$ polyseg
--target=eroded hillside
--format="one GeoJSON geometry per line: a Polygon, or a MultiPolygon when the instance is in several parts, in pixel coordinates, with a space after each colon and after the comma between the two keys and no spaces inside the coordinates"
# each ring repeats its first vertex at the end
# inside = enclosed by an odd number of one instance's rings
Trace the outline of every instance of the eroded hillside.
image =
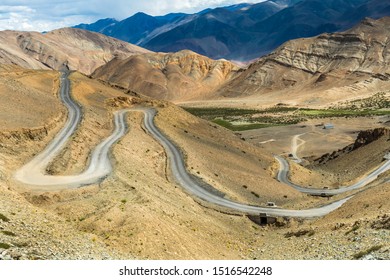
{"type": "Polygon", "coordinates": [[[208,99],[217,88],[236,75],[239,68],[232,63],[225,60],[213,60],[190,51],[179,51],[181,52],[166,54],[150,54],[134,56],[124,59],[115,59],[95,71],[92,76],[126,88],[138,93],[157,99],[175,101],[208,99]]]}
{"type": "Polygon", "coordinates": [[[292,40],[286,43],[269,55],[262,58],[249,66],[247,70],[219,90],[219,95],[229,98],[245,98],[246,102],[253,103],[263,98],[266,104],[284,103],[298,105],[328,105],[334,102],[362,97],[376,92],[389,90],[390,69],[390,52],[388,39],[390,35],[390,17],[385,17],[378,20],[366,19],[355,27],[345,32],[330,34],[324,34],[312,38],[292,40]]]}
{"type": "Polygon", "coordinates": [[[149,51],[116,39],[112,38],[96,33],[78,29],[64,28],[43,34],[34,32],[0,31],[0,63],[5,64],[15,64],[25,68],[38,69],[50,69],[59,70],[66,65],[71,70],[77,70],[83,73],[88,74],[92,73],[95,69],[106,63],[115,57],[127,57],[134,54],[146,53],[149,51]]]}
{"type": "MultiPolygon", "coordinates": [[[[329,227],[336,226],[337,219],[333,219],[331,224],[324,227],[308,222],[297,224],[293,221],[280,221],[281,228],[273,227],[261,227],[255,224],[244,215],[231,215],[222,209],[201,201],[186,193],[172,178],[164,150],[141,126],[143,115],[139,112],[131,112],[128,117],[129,132],[112,150],[115,168],[113,173],[100,183],[73,190],[62,187],[51,190],[37,191],[16,181],[13,177],[15,170],[43,148],[63,124],[64,120],[60,110],[43,117],[44,123],[49,123],[54,116],[60,116],[60,120],[52,127],[47,127],[47,133],[40,138],[20,137],[16,134],[3,138],[0,146],[1,172],[0,194],[3,198],[0,207],[1,220],[0,225],[3,231],[11,234],[3,234],[2,241],[9,247],[2,256],[24,259],[38,258],[47,259],[82,258],[192,259],[297,258],[307,257],[316,258],[313,252],[305,250],[303,239],[298,243],[283,236],[290,231],[313,227],[317,239],[327,240],[329,227]],[[288,254],[281,248],[293,244],[298,249],[288,254]],[[275,240],[283,247],[276,246],[275,240]],[[14,202],[17,207],[11,207],[14,202]]],[[[52,172],[59,174],[73,174],[81,171],[84,167],[91,149],[112,130],[112,112],[122,108],[133,108],[137,106],[152,106],[158,109],[156,125],[183,150],[189,172],[225,193],[228,198],[249,204],[264,205],[269,201],[274,201],[280,206],[290,208],[305,208],[323,204],[325,199],[305,196],[273,179],[275,168],[272,154],[243,140],[230,131],[195,117],[170,103],[140,98],[75,72],[71,76],[73,98],[82,105],[85,119],[63,152],[52,165],[52,172]]],[[[55,81],[59,77],[57,73],[44,71],[42,73],[19,69],[10,80],[40,80],[40,74],[46,85],[35,99],[30,102],[30,107],[40,106],[42,97],[57,95],[55,81]]],[[[337,258],[352,258],[357,249],[350,247],[352,241],[340,242],[347,253],[338,255],[326,250],[321,256],[337,258]]],[[[21,110],[7,116],[2,115],[2,121],[9,124],[13,118],[28,118],[36,112],[28,110],[21,110]]],[[[34,122],[25,124],[22,128],[32,130],[41,123],[37,118],[34,122]]],[[[55,98],[44,105],[61,106],[59,100],[55,98]]],[[[381,229],[381,243],[387,238],[386,231],[381,229]]],[[[24,93],[22,88],[14,90],[16,95],[24,93]]],[[[367,223],[374,223],[375,218],[371,217],[367,223]]],[[[369,232],[367,240],[375,237],[369,232]]],[[[343,207],[340,213],[350,210],[343,207]]],[[[355,221],[349,220],[347,227],[355,221]]],[[[9,105],[16,103],[10,99],[9,105]]]]}
{"type": "MultiPolygon", "coordinates": [[[[14,171],[42,149],[64,123],[64,116],[41,138],[18,137],[2,138],[0,152],[2,163],[1,195],[19,205],[16,216],[9,204],[1,204],[0,213],[12,221],[1,221],[1,227],[7,231],[14,232],[16,236],[8,236],[2,240],[10,246],[9,253],[20,258],[34,258],[33,251],[38,252],[36,258],[113,258],[188,259],[227,259],[246,258],[248,251],[258,235],[258,228],[245,216],[224,214],[211,205],[205,204],[186,193],[171,177],[163,148],[141,128],[142,114],[134,112],[128,116],[130,132],[113,149],[115,172],[102,182],[76,190],[61,188],[54,190],[37,191],[17,182],[13,177],[14,171]],[[58,243],[62,231],[69,232],[71,227],[72,233],[86,244],[93,244],[89,252],[76,241],[72,244],[58,243]],[[39,223],[42,211],[50,213],[44,218],[51,227],[44,227],[39,223]],[[15,225],[14,220],[31,226],[31,231],[15,225]],[[19,237],[27,240],[22,250],[17,246],[19,237]],[[51,253],[52,247],[68,253],[51,253]],[[82,251],[71,256],[73,246],[82,251]],[[42,231],[38,236],[32,233],[37,227],[42,231]],[[31,208],[38,211],[31,215],[31,208]],[[18,228],[26,233],[17,233],[18,228]]],[[[90,151],[112,128],[112,112],[120,108],[138,106],[153,106],[159,109],[157,125],[181,146],[188,159],[188,167],[191,173],[202,178],[235,200],[262,205],[271,200],[297,207],[306,207],[306,202],[317,204],[315,200],[307,201],[306,197],[273,180],[269,168],[274,159],[262,150],[244,142],[231,132],[194,117],[170,104],[154,101],[131,101],[130,95],[76,73],[71,76],[73,96],[83,107],[85,118],[80,127],[52,168],[53,172],[65,174],[80,172],[84,167],[90,151]],[[213,162],[206,160],[212,155],[220,155],[224,156],[213,162]],[[226,167],[224,159],[228,159],[232,163],[226,167]]],[[[7,117],[3,116],[2,121],[9,123],[13,117],[27,118],[35,112],[24,110],[7,117]]],[[[59,112],[54,112],[44,119],[47,124],[59,112]]],[[[33,129],[39,122],[24,125],[24,129],[33,129]]],[[[29,70],[25,70],[21,75],[37,77],[29,70]]],[[[47,90],[47,95],[57,95],[51,86],[47,90]]],[[[49,72],[53,79],[58,79],[58,74],[49,72]]],[[[39,106],[39,98],[29,106],[39,106]]],[[[59,101],[55,99],[51,103],[59,105],[59,101]]]]}

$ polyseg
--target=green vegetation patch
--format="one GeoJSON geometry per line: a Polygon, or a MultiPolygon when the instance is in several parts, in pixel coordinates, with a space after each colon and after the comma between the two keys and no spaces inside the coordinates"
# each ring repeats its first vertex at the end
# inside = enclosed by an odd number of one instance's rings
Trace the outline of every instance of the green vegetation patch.
{"type": "Polygon", "coordinates": [[[192,114],[196,116],[201,117],[207,119],[212,119],[224,117],[235,116],[239,116],[252,115],[257,113],[261,113],[263,111],[250,109],[228,108],[197,108],[183,107],[183,109],[192,114]]]}
{"type": "Polygon", "coordinates": [[[230,122],[226,120],[221,119],[217,119],[212,121],[217,124],[233,131],[243,131],[247,130],[264,128],[276,126],[280,126],[280,124],[262,123],[245,124],[239,125],[233,124],[230,122]]]}
{"type": "Polygon", "coordinates": [[[390,115],[390,110],[382,110],[378,109],[374,110],[368,109],[361,110],[343,109],[324,109],[320,110],[316,109],[300,109],[299,112],[300,115],[311,118],[319,118],[342,117],[352,117],[367,116],[371,116],[390,115]]]}
{"type": "Polygon", "coordinates": [[[373,95],[367,98],[359,99],[354,99],[356,100],[342,102],[335,106],[335,108],[354,109],[385,109],[390,108],[390,99],[386,94],[385,92],[378,92],[373,95]]]}
{"type": "Polygon", "coordinates": [[[330,118],[351,117],[390,115],[389,102],[385,100],[383,93],[367,99],[358,101],[364,105],[355,106],[355,104],[342,107],[336,107],[325,109],[317,109],[290,107],[279,105],[264,109],[256,109],[226,108],[221,107],[201,108],[197,108],[183,107],[183,109],[196,116],[207,120],[234,131],[241,131],[254,129],[258,129],[276,126],[296,124],[306,121],[309,119],[330,118]],[[235,124],[236,122],[245,124],[235,124]]]}
{"type": "Polygon", "coordinates": [[[0,248],[2,249],[6,249],[6,250],[10,248],[12,246],[6,243],[1,243],[0,241],[0,248]]]}
{"type": "Polygon", "coordinates": [[[183,109],[196,116],[208,120],[233,131],[241,131],[254,129],[258,129],[276,126],[295,124],[303,120],[298,116],[290,116],[286,117],[285,115],[295,111],[299,108],[276,106],[269,108],[260,110],[252,109],[228,108],[191,108],[185,107],[183,109]],[[239,122],[247,122],[244,124],[233,124],[238,121],[239,122]]]}

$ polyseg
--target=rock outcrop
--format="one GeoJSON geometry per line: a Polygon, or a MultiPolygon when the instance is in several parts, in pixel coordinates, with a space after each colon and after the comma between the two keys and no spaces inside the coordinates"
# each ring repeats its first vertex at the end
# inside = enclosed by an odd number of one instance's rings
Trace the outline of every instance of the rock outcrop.
{"type": "Polygon", "coordinates": [[[314,161],[315,164],[324,164],[329,161],[337,158],[343,155],[347,154],[376,141],[383,137],[387,143],[390,139],[390,128],[375,128],[375,129],[363,131],[360,131],[354,143],[347,146],[342,149],[324,155],[314,161]]]}
{"type": "Polygon", "coordinates": [[[376,129],[365,131],[361,131],[358,135],[356,140],[354,144],[350,145],[352,146],[352,150],[355,150],[361,147],[371,143],[381,138],[382,137],[386,137],[389,142],[390,140],[390,129],[386,128],[376,128],[376,129]]]}

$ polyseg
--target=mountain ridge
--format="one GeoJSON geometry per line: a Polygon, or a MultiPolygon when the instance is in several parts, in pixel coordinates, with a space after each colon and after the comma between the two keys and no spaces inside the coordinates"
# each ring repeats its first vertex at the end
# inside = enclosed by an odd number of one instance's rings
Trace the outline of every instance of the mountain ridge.
{"type": "Polygon", "coordinates": [[[101,34],[80,29],[64,28],[43,34],[36,32],[0,31],[0,63],[5,64],[16,64],[24,68],[37,69],[52,69],[59,70],[65,66],[72,70],[78,70],[83,73],[88,74],[92,73],[95,69],[106,63],[115,57],[126,57],[135,54],[150,52],[142,48],[101,34]]]}
{"type": "Polygon", "coordinates": [[[240,68],[229,61],[223,60],[213,60],[188,50],[184,50],[176,53],[155,53],[136,55],[124,59],[116,58],[96,70],[91,76],[94,78],[103,80],[130,90],[156,99],[169,100],[173,101],[202,98],[207,98],[213,91],[236,75],[240,68]]]}
{"type": "Polygon", "coordinates": [[[390,15],[390,3],[377,0],[328,0],[324,1],[316,0],[271,0],[253,4],[248,4],[207,9],[195,14],[182,14],[153,17],[146,14],[140,23],[142,25],[149,21],[150,27],[133,31],[133,25],[137,26],[138,13],[103,30],[104,34],[125,40],[156,52],[176,52],[186,48],[214,59],[223,58],[238,61],[250,61],[267,54],[285,42],[291,39],[316,36],[325,32],[340,32],[352,27],[366,17],[377,18],[390,15]],[[131,26],[127,26],[126,22],[131,22],[131,26]],[[130,40],[127,33],[132,33],[130,40]]]}
{"type": "Polygon", "coordinates": [[[257,98],[265,94],[271,93],[275,96],[283,97],[291,100],[295,99],[307,104],[326,104],[331,100],[336,101],[350,96],[351,98],[381,90],[384,91],[389,88],[386,81],[390,80],[390,53],[389,49],[390,25],[390,17],[385,17],[378,20],[366,19],[356,26],[346,31],[338,33],[325,33],[315,37],[292,40],[287,42],[270,54],[256,61],[238,76],[219,89],[217,95],[229,98],[257,96],[257,98]]]}

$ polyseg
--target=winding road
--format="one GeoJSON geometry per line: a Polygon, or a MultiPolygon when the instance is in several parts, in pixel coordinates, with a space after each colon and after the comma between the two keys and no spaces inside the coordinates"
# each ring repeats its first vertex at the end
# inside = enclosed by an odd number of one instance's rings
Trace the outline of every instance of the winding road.
{"type": "Polygon", "coordinates": [[[344,193],[362,188],[377,179],[379,175],[389,170],[390,170],[390,160],[386,160],[385,162],[376,169],[361,179],[357,182],[349,186],[340,186],[340,188],[334,189],[323,189],[303,187],[296,184],[292,182],[288,179],[289,169],[289,165],[287,160],[280,156],[275,156],[276,160],[278,161],[280,166],[277,176],[278,181],[288,185],[301,192],[306,193],[312,195],[327,196],[331,196],[344,193]]]}
{"type": "MultiPolygon", "coordinates": [[[[165,149],[170,162],[172,173],[176,181],[190,194],[210,203],[242,213],[256,215],[263,213],[272,216],[295,217],[310,218],[323,216],[335,210],[345,203],[350,197],[316,208],[301,210],[295,210],[254,206],[241,203],[227,199],[219,192],[209,185],[202,183],[187,171],[183,157],[180,151],[154,124],[154,118],[157,112],[153,108],[127,109],[118,111],[114,113],[115,127],[113,133],[97,146],[91,154],[88,167],[81,174],[70,176],[52,176],[45,173],[46,168],[60,152],[79,125],[82,116],[80,106],[71,99],[69,91],[70,85],[68,74],[64,73],[61,79],[60,97],[63,102],[68,109],[68,119],[64,127],[44,150],[16,172],[14,177],[19,181],[29,185],[44,186],[63,186],[69,188],[76,188],[81,186],[95,183],[102,180],[112,172],[112,166],[109,157],[109,149],[128,131],[125,119],[127,111],[143,111],[145,128],[165,149]]],[[[282,164],[278,176],[278,180],[308,194],[308,190],[324,192],[324,190],[312,190],[300,187],[288,181],[287,177],[289,169],[288,163],[281,157],[276,158],[282,164]]],[[[378,175],[390,168],[390,160],[364,179],[365,184],[374,180],[378,175]]],[[[326,190],[330,192],[341,193],[342,190],[326,190]]],[[[358,188],[355,184],[346,191],[358,188]]]]}
{"type": "Polygon", "coordinates": [[[109,157],[109,149],[115,143],[127,132],[127,128],[125,120],[125,115],[128,110],[123,110],[115,112],[114,117],[115,128],[111,135],[98,145],[93,151],[90,157],[89,163],[85,171],[79,174],[70,176],[54,176],[46,174],[46,168],[49,165],[65,146],[69,138],[76,130],[81,120],[82,114],[80,106],[71,99],[70,94],[70,82],[68,78],[69,73],[63,73],[61,79],[60,97],[62,101],[68,109],[68,117],[67,121],[62,129],[42,152],[36,156],[29,162],[19,169],[14,175],[15,179],[23,183],[34,186],[65,186],[68,188],[74,188],[95,183],[103,179],[112,172],[112,166],[109,157]]]}
{"type": "Polygon", "coordinates": [[[263,207],[247,205],[233,201],[220,196],[209,190],[210,185],[206,188],[202,186],[188,173],[181,153],[177,147],[165,136],[163,135],[155,125],[153,120],[156,114],[155,109],[144,109],[143,111],[145,115],[144,122],[144,126],[148,131],[165,149],[170,162],[172,173],[176,180],[185,190],[201,199],[219,206],[238,211],[243,213],[257,215],[261,213],[267,214],[271,216],[294,217],[310,218],[323,216],[338,208],[347,201],[350,197],[332,203],[318,208],[307,209],[303,210],[295,210],[263,207]]]}

